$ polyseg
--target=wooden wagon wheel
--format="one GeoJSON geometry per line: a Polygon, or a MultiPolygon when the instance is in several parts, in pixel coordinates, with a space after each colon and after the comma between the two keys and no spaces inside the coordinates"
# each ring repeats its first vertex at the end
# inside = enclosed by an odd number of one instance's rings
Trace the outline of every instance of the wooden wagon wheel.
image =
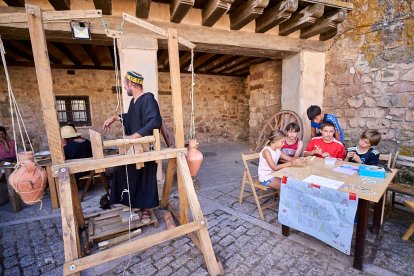
{"type": "Polygon", "coordinates": [[[298,134],[298,138],[302,140],[303,138],[303,125],[301,120],[298,114],[292,111],[288,110],[282,110],[274,115],[271,119],[268,120],[264,126],[259,134],[255,149],[255,152],[259,152],[264,146],[266,142],[271,131],[279,129],[285,131],[286,126],[290,123],[293,122],[297,123],[300,127],[300,130],[298,134]]]}

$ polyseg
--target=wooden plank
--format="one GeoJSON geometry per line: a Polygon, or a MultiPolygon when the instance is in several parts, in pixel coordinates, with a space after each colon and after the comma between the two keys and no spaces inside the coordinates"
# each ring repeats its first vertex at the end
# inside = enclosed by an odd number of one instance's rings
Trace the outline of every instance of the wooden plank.
{"type": "Polygon", "coordinates": [[[233,4],[234,0],[208,0],[206,4],[204,6],[202,12],[202,25],[211,27],[212,26],[226,13],[230,10],[231,5],[233,4]]]}
{"type": "Polygon", "coordinates": [[[58,170],[62,167],[68,167],[71,174],[99,169],[143,162],[155,161],[160,160],[168,159],[176,157],[177,153],[182,152],[186,152],[185,148],[178,149],[174,148],[170,148],[166,149],[163,149],[157,152],[151,151],[139,154],[129,155],[114,155],[103,158],[97,159],[93,159],[89,158],[68,160],[65,164],[61,164],[53,165],[52,168],[53,175],[56,176],[58,170]]]}
{"type": "Polygon", "coordinates": [[[139,239],[135,240],[123,245],[119,245],[104,251],[82,258],[77,260],[71,261],[65,263],[63,268],[65,274],[69,274],[81,271],[86,269],[118,258],[129,254],[135,252],[143,250],[163,242],[168,241],[198,230],[201,226],[200,222],[192,222],[185,225],[179,226],[175,228],[158,233],[139,239]],[[72,271],[70,267],[74,268],[72,271]]]}
{"type": "Polygon", "coordinates": [[[51,170],[51,166],[47,165],[46,168],[48,179],[49,189],[51,198],[52,206],[53,209],[59,208],[59,201],[57,189],[53,175],[51,170]]]}
{"type": "Polygon", "coordinates": [[[50,4],[54,7],[55,10],[70,10],[70,0],[48,0],[50,4]]]}
{"type": "Polygon", "coordinates": [[[351,1],[336,0],[301,0],[301,2],[310,3],[320,3],[326,6],[340,8],[345,8],[349,10],[352,10],[353,8],[353,3],[349,2],[351,1]]]}
{"type": "Polygon", "coordinates": [[[155,137],[153,136],[143,136],[145,137],[130,139],[124,139],[108,140],[103,142],[103,147],[109,147],[120,146],[125,145],[125,146],[134,144],[138,144],[151,143],[155,142],[155,137]]]}
{"type": "Polygon", "coordinates": [[[197,70],[204,66],[205,65],[209,63],[213,60],[215,59],[213,58],[217,56],[216,55],[211,53],[203,53],[201,56],[194,60],[194,64],[193,65],[195,70],[197,70]]]}
{"type": "Polygon", "coordinates": [[[135,13],[138,18],[148,19],[150,11],[151,1],[152,0],[136,0],[136,11],[135,13]]]}
{"type": "Polygon", "coordinates": [[[189,10],[193,7],[195,0],[172,0],[170,6],[170,21],[176,23],[180,23],[182,19],[186,16],[189,10]]]}
{"type": "Polygon", "coordinates": [[[213,70],[213,72],[218,73],[220,73],[226,71],[239,65],[247,62],[250,60],[254,59],[255,58],[243,56],[241,57],[236,57],[238,58],[221,66],[213,70]]]}
{"type": "Polygon", "coordinates": [[[132,231],[129,233],[116,237],[112,239],[106,240],[99,243],[98,244],[98,248],[101,250],[103,250],[113,246],[121,243],[137,236],[141,234],[143,230],[139,229],[135,229],[137,230],[132,231]]]}
{"type": "Polygon", "coordinates": [[[293,12],[295,12],[298,8],[298,0],[284,0],[279,2],[271,8],[265,10],[262,16],[256,19],[256,27],[255,31],[259,33],[263,33],[269,30],[290,18],[293,12]]]}
{"type": "Polygon", "coordinates": [[[341,10],[333,14],[326,16],[324,16],[316,20],[316,21],[313,25],[303,29],[301,29],[300,36],[300,38],[306,39],[322,33],[325,33],[337,28],[338,24],[344,21],[346,17],[346,10],[341,10]]]}
{"type": "MultiPolygon", "coordinates": [[[[72,205],[73,200],[72,196],[70,179],[69,172],[68,168],[61,168],[59,171],[59,188],[61,203],[62,230],[63,235],[64,247],[65,261],[68,262],[75,260],[77,260],[80,256],[77,249],[77,245],[79,242],[78,229],[78,225],[75,219],[75,214],[72,205]]],[[[76,275],[80,275],[79,273],[76,275]]]]}
{"type": "Polygon", "coordinates": [[[176,158],[173,158],[168,161],[167,168],[163,190],[162,198],[160,204],[161,208],[167,208],[169,203],[169,197],[171,193],[174,177],[176,170],[176,158]]]}
{"type": "Polygon", "coordinates": [[[324,9],[324,4],[315,4],[306,7],[298,12],[297,12],[288,20],[279,25],[279,35],[283,36],[288,35],[298,30],[312,25],[319,18],[323,15],[324,9]]]}
{"type": "Polygon", "coordinates": [[[35,62],[36,73],[38,82],[39,92],[43,113],[43,118],[45,125],[52,162],[54,164],[60,164],[66,162],[63,153],[59,124],[57,120],[55,105],[55,101],[53,89],[53,83],[49,59],[47,50],[45,34],[43,27],[42,14],[39,7],[31,5],[26,5],[26,9],[27,13],[29,30],[32,44],[33,55],[35,62]]]}
{"type": "Polygon", "coordinates": [[[94,5],[96,9],[101,10],[102,10],[102,14],[107,15],[111,15],[112,13],[112,0],[93,0],[94,5]]]}
{"type": "MultiPolygon", "coordinates": [[[[66,11],[48,11],[42,12],[42,17],[45,22],[49,21],[64,20],[81,19],[96,18],[100,18],[102,13],[100,10],[70,10],[66,11]]],[[[0,15],[0,24],[15,23],[24,23],[28,22],[28,16],[24,13],[5,13],[0,15]]]]}
{"type": "Polygon", "coordinates": [[[73,173],[70,176],[70,184],[71,190],[72,196],[71,194],[72,201],[72,205],[74,212],[75,218],[77,221],[77,225],[80,227],[84,227],[85,223],[84,217],[83,215],[83,211],[80,199],[76,181],[73,173]]]}
{"type": "Polygon", "coordinates": [[[269,4],[269,0],[247,0],[241,5],[235,11],[230,14],[230,30],[239,30],[255,19],[262,14],[264,10],[269,4]]]}
{"type": "MultiPolygon", "coordinates": [[[[89,129],[90,142],[91,142],[93,157],[94,159],[103,158],[104,158],[103,147],[101,134],[91,129],[89,129]]],[[[105,169],[97,169],[93,171],[96,173],[106,172],[105,171],[105,169]]]]}
{"type": "Polygon", "coordinates": [[[164,215],[164,218],[166,226],[167,229],[171,229],[176,227],[176,225],[172,216],[170,212],[167,211],[164,215]]]}

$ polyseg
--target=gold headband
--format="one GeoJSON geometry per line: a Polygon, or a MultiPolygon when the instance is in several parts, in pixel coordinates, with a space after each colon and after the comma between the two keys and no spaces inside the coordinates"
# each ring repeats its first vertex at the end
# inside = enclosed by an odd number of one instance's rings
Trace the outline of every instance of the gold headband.
{"type": "Polygon", "coordinates": [[[128,74],[124,77],[128,80],[129,80],[134,83],[139,84],[143,84],[143,79],[137,78],[132,76],[128,74]]]}

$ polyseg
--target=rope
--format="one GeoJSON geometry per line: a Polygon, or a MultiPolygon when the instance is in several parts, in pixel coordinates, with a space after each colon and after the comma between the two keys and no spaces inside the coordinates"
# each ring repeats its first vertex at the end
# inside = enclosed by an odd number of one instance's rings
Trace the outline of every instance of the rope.
{"type": "Polygon", "coordinates": [[[190,139],[195,139],[195,119],[194,92],[195,82],[194,63],[194,51],[195,50],[191,49],[191,61],[190,65],[188,69],[191,73],[191,80],[190,95],[191,105],[190,124],[190,139]]]}

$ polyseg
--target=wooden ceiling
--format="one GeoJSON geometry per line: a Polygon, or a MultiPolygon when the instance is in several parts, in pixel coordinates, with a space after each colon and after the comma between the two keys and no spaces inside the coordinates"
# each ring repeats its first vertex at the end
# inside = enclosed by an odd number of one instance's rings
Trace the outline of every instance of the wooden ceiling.
{"type": "MultiPolygon", "coordinates": [[[[48,41],[47,43],[51,67],[58,69],[84,69],[107,70],[114,70],[115,61],[113,47],[105,45],[53,42],[48,41]]],[[[243,77],[249,74],[249,66],[264,62],[270,60],[269,58],[245,56],[217,54],[198,52],[194,52],[194,63],[195,74],[203,74],[233,76],[238,76],[243,77]]],[[[19,40],[3,39],[6,52],[6,61],[9,66],[34,66],[31,44],[29,40],[19,40]]],[[[157,54],[158,60],[158,67],[160,72],[169,72],[168,50],[164,49],[160,49],[157,54]]],[[[180,65],[182,73],[188,73],[188,69],[191,62],[191,52],[187,51],[180,51],[180,65]]]]}

